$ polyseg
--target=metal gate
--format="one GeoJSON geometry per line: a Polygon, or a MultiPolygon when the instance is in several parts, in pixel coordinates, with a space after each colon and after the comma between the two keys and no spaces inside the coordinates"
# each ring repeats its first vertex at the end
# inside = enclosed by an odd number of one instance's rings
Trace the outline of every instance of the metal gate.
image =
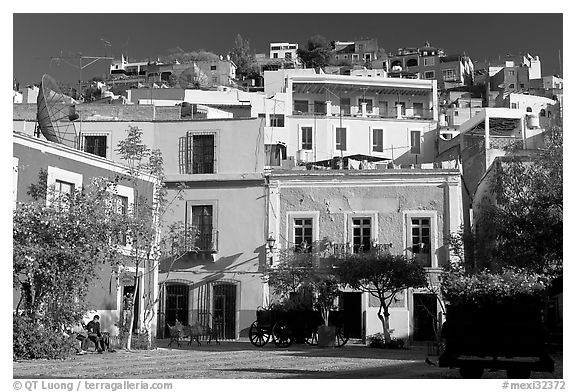
{"type": "Polygon", "coordinates": [[[226,339],[236,339],[236,287],[237,287],[235,283],[220,282],[215,282],[213,290],[214,295],[213,308],[213,325],[221,338],[226,339]]]}
{"type": "Polygon", "coordinates": [[[189,294],[189,284],[169,284],[165,286],[165,301],[160,302],[165,304],[164,306],[164,319],[161,321],[164,326],[164,336],[169,336],[169,332],[167,324],[174,326],[177,320],[184,325],[188,325],[188,318],[189,306],[188,302],[189,294]]]}

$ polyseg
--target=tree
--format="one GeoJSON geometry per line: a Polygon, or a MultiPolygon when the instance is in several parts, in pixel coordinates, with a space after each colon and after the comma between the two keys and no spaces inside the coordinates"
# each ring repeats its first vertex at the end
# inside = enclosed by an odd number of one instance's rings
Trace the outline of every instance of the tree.
{"type": "Polygon", "coordinates": [[[484,236],[476,241],[477,249],[484,250],[486,243],[493,244],[484,252],[479,253],[484,257],[477,262],[494,270],[500,269],[505,266],[512,266],[529,269],[537,273],[547,273],[557,276],[562,273],[563,243],[563,181],[562,168],[563,156],[562,152],[563,140],[561,129],[553,129],[545,135],[545,148],[533,158],[514,157],[498,162],[492,188],[496,203],[488,200],[483,200],[483,213],[478,222],[484,236]]]}
{"type": "MultiPolygon", "coordinates": [[[[178,186],[178,190],[170,201],[166,199],[166,192],[164,181],[163,160],[161,151],[157,149],[151,150],[142,141],[142,130],[134,126],[129,126],[126,138],[119,142],[116,150],[127,165],[126,177],[132,182],[135,195],[132,213],[123,217],[123,231],[128,234],[131,240],[130,257],[136,271],[134,278],[135,290],[138,288],[138,277],[141,271],[141,276],[149,278],[158,270],[161,256],[173,259],[167,272],[169,273],[174,262],[188,252],[198,250],[180,246],[176,243],[186,236],[192,235],[180,221],[168,227],[168,232],[165,238],[160,238],[160,232],[159,228],[164,215],[174,201],[181,198],[183,186],[178,186]],[[154,181],[154,189],[153,200],[149,200],[138,192],[138,179],[143,176],[147,176],[154,181]]],[[[152,339],[151,322],[155,316],[155,308],[159,301],[159,297],[153,298],[151,289],[143,298],[144,314],[141,320],[142,331],[147,337],[149,345],[152,339]]],[[[134,302],[132,301],[130,310],[131,318],[127,328],[126,348],[131,350],[132,342],[132,326],[136,316],[133,310],[134,302]]],[[[151,284],[158,284],[152,279],[151,284]]],[[[160,286],[165,285],[165,280],[160,286]]]]}
{"type": "Polygon", "coordinates": [[[304,49],[300,48],[296,51],[300,58],[308,68],[314,68],[323,67],[329,64],[332,48],[326,38],[320,35],[316,35],[309,38],[304,49]]]}
{"type": "Polygon", "coordinates": [[[381,321],[386,345],[390,345],[391,339],[389,328],[389,307],[396,300],[396,295],[405,289],[423,287],[427,285],[426,274],[422,266],[410,260],[405,256],[386,253],[382,254],[357,254],[349,255],[335,261],[338,276],[342,284],[346,284],[353,288],[367,292],[379,300],[379,306],[378,317],[381,321]]]}
{"type": "Polygon", "coordinates": [[[121,255],[117,252],[118,244],[115,240],[120,223],[112,208],[114,181],[104,178],[95,178],[90,185],[69,195],[59,195],[46,185],[46,172],[41,170],[39,184],[30,187],[29,194],[34,200],[29,203],[18,203],[13,213],[13,285],[20,293],[20,300],[16,309],[14,324],[14,356],[30,357],[66,355],[63,340],[52,340],[40,353],[37,346],[48,337],[63,336],[64,331],[79,323],[89,306],[86,300],[88,290],[100,267],[105,264],[117,265],[121,263],[121,255]]]}
{"type": "Polygon", "coordinates": [[[248,40],[243,38],[239,33],[235,39],[234,47],[229,54],[231,59],[236,66],[236,74],[238,79],[245,79],[259,74],[258,66],[256,63],[255,56],[250,47],[250,44],[248,40]]]}

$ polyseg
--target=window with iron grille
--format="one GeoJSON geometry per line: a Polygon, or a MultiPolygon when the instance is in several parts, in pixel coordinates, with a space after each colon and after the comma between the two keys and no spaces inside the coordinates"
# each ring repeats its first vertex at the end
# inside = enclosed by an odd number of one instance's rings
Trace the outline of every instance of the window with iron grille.
{"type": "Polygon", "coordinates": [[[216,172],[216,142],[215,133],[211,132],[188,132],[186,136],[179,139],[179,165],[181,174],[207,174],[216,172]]]}
{"type": "Polygon", "coordinates": [[[373,151],[378,152],[383,152],[383,129],[373,129],[373,151]]]}
{"type": "Polygon", "coordinates": [[[270,126],[273,127],[284,127],[284,115],[282,114],[271,114],[270,117],[270,126]]]}
{"type": "Polygon", "coordinates": [[[295,251],[305,253],[310,253],[312,250],[312,245],[313,239],[312,235],[313,231],[313,227],[312,218],[295,218],[293,227],[294,231],[294,237],[295,251]]]}
{"type": "Polygon", "coordinates": [[[371,248],[371,218],[364,218],[353,218],[352,221],[353,253],[358,253],[369,252],[371,248]]]}
{"type": "Polygon", "coordinates": [[[336,150],[346,150],[346,128],[342,128],[338,127],[336,129],[336,150]]]}
{"type": "Polygon", "coordinates": [[[312,127],[302,127],[301,130],[302,137],[301,140],[301,149],[306,150],[312,150],[313,143],[312,136],[312,127]]]}
{"type": "Polygon", "coordinates": [[[411,234],[412,252],[416,260],[425,267],[431,267],[431,233],[430,218],[411,218],[411,234]]]}
{"type": "Polygon", "coordinates": [[[189,216],[187,217],[186,238],[190,241],[192,246],[200,250],[210,251],[215,248],[215,234],[213,226],[213,205],[191,205],[189,211],[189,216]]]}
{"type": "Polygon", "coordinates": [[[97,135],[99,136],[84,136],[84,151],[101,157],[106,157],[107,143],[107,136],[97,135]]]}

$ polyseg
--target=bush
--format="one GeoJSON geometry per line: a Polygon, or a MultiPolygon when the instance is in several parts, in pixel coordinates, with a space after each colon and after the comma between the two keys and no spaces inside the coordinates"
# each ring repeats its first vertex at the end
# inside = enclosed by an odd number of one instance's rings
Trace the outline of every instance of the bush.
{"type": "Polygon", "coordinates": [[[42,325],[38,320],[26,315],[14,315],[13,324],[13,359],[60,359],[65,358],[75,351],[75,347],[77,347],[77,342],[74,337],[68,336],[56,328],[52,328],[42,325]]]}
{"type": "Polygon", "coordinates": [[[371,335],[367,337],[369,347],[376,348],[399,349],[403,349],[405,345],[404,340],[399,338],[391,338],[391,341],[389,345],[386,346],[384,333],[376,333],[378,334],[371,335]]]}
{"type": "Polygon", "coordinates": [[[541,302],[545,297],[549,279],[546,275],[515,268],[505,268],[500,272],[483,271],[476,274],[468,274],[451,271],[443,273],[441,279],[441,289],[444,298],[452,305],[508,305],[534,303],[541,302]]]}

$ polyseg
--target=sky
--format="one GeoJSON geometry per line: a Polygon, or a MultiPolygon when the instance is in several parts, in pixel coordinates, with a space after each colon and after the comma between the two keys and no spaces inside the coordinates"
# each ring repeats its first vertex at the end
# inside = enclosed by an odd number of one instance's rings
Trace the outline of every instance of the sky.
{"type": "MultiPolygon", "coordinates": [[[[71,14],[59,13],[45,14],[13,13],[13,75],[22,84],[38,82],[44,72],[62,81],[75,82],[79,79],[79,59],[66,60],[74,65],[49,60],[52,56],[76,57],[80,53],[86,56],[114,56],[127,55],[131,59],[154,59],[167,53],[167,49],[179,47],[186,51],[204,49],[224,56],[233,48],[236,35],[241,33],[256,53],[267,53],[269,42],[289,42],[304,45],[308,38],[316,34],[324,35],[328,41],[337,40],[343,41],[364,38],[377,38],[380,46],[392,52],[401,47],[422,46],[426,41],[445,50],[446,54],[468,54],[474,61],[525,52],[541,57],[543,75],[561,74],[563,15],[559,13],[541,14],[448,14],[444,13],[426,14],[321,14],[265,14],[261,13],[235,14],[71,14]]],[[[85,80],[107,71],[107,61],[101,60],[83,69],[81,77],[85,80]]]]}

